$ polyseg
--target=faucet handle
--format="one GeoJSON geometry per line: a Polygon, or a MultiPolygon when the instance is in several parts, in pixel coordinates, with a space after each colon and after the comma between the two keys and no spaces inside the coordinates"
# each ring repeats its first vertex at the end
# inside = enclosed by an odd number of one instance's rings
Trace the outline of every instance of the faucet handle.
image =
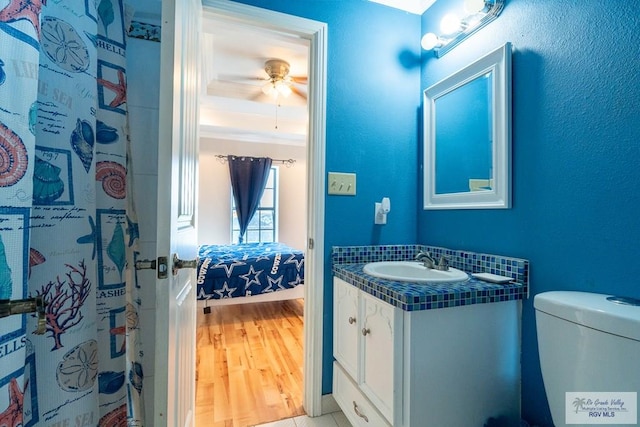
{"type": "Polygon", "coordinates": [[[447,258],[443,255],[442,254],[438,261],[437,268],[438,270],[447,271],[449,268],[449,262],[447,258]]]}

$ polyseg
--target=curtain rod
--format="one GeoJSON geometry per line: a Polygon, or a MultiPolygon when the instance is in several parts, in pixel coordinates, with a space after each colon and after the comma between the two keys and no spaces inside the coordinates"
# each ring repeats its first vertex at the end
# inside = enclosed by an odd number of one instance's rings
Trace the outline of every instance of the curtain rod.
{"type": "MultiPolygon", "coordinates": [[[[273,162],[280,163],[286,165],[286,167],[291,167],[297,161],[293,159],[271,159],[273,164],[273,162]]],[[[220,163],[225,163],[227,160],[228,155],[214,155],[222,162],[220,163]]],[[[253,157],[251,156],[233,156],[236,157],[253,157]]]]}

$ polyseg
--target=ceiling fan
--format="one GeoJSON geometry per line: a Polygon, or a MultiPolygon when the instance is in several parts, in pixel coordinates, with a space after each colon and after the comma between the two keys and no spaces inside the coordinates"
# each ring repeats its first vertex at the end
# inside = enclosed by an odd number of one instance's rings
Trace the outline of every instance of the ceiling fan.
{"type": "Polygon", "coordinates": [[[293,83],[307,85],[307,76],[289,76],[290,67],[289,63],[280,59],[270,59],[265,62],[264,69],[268,77],[267,81],[262,87],[262,92],[266,95],[276,98],[280,96],[288,97],[292,93],[305,99],[308,98],[306,94],[298,89],[293,83]]]}

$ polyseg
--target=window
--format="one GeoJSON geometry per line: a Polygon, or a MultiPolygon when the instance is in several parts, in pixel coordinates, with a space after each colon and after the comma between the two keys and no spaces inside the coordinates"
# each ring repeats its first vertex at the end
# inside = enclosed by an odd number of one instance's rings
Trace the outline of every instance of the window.
{"type": "MultiPolygon", "coordinates": [[[[277,167],[271,167],[268,179],[258,207],[247,228],[244,239],[244,243],[273,242],[277,242],[277,167]]],[[[232,194],[231,209],[232,220],[231,243],[237,243],[240,231],[236,212],[234,199],[232,194]]]]}

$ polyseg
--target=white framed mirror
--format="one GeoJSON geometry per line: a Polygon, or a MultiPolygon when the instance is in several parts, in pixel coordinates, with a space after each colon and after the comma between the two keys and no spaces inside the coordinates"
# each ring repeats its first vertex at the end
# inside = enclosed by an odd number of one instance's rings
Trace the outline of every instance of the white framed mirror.
{"type": "Polygon", "coordinates": [[[511,44],[507,43],[457,72],[426,89],[423,94],[424,116],[424,209],[479,209],[511,207],[511,44]]]}

